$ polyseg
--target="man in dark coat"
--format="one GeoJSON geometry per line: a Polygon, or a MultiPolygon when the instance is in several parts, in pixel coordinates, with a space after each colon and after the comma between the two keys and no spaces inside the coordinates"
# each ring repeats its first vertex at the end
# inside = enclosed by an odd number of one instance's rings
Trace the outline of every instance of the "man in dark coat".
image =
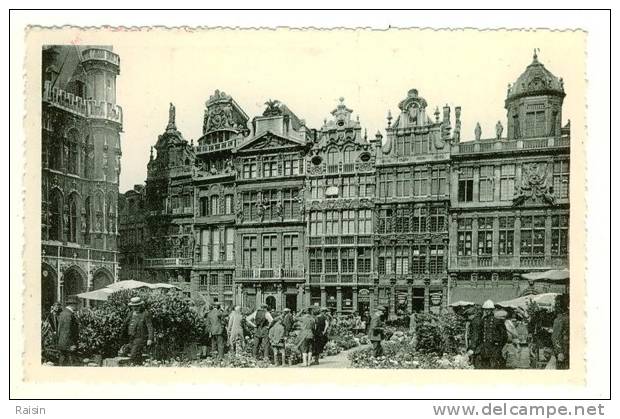
{"type": "Polygon", "coordinates": [[[473,318],[470,325],[471,335],[469,338],[469,355],[473,357],[473,364],[475,369],[500,369],[504,367],[504,360],[502,356],[502,350],[507,341],[507,332],[504,322],[494,316],[494,311],[495,305],[491,300],[487,300],[482,306],[482,313],[473,318]]]}
{"type": "Polygon", "coordinates": [[[282,325],[283,325],[285,333],[285,339],[288,337],[293,328],[295,322],[292,314],[290,309],[288,308],[284,308],[283,313],[282,325]]]}
{"type": "Polygon", "coordinates": [[[124,322],[123,329],[123,333],[128,340],[130,345],[130,363],[133,365],[141,365],[143,362],[143,351],[145,346],[151,346],[154,334],[153,329],[151,313],[145,307],[145,302],[139,297],[131,297],[129,305],[133,310],[127,317],[124,322]]]}
{"type": "Polygon", "coordinates": [[[207,316],[208,331],[211,336],[211,352],[213,352],[217,349],[217,360],[221,360],[224,355],[224,347],[225,341],[224,328],[222,323],[222,319],[224,315],[223,311],[220,308],[220,303],[216,302],[210,311],[207,316]]]}
{"type": "Polygon", "coordinates": [[[57,345],[59,352],[59,366],[69,366],[74,365],[78,342],[79,334],[79,323],[76,315],[77,307],[77,299],[74,297],[68,297],[66,301],[66,308],[58,315],[57,345]]]}
{"type": "Polygon", "coordinates": [[[254,328],[255,328],[254,337],[253,356],[258,359],[259,348],[262,347],[265,360],[270,360],[270,346],[268,337],[269,327],[273,320],[272,316],[267,309],[269,307],[265,304],[261,304],[260,308],[255,311],[246,318],[246,322],[254,328]]]}
{"type": "Polygon", "coordinates": [[[569,298],[568,294],[556,295],[555,308],[557,314],[555,319],[554,319],[552,331],[552,340],[554,352],[557,361],[556,368],[559,369],[568,369],[570,365],[569,360],[570,327],[569,314],[569,298]]]}
{"type": "Polygon", "coordinates": [[[313,365],[319,364],[319,360],[324,348],[328,341],[327,332],[329,325],[329,321],[327,315],[328,310],[325,306],[320,309],[316,309],[314,315],[315,313],[315,325],[313,345],[313,349],[312,353],[314,360],[313,365]]]}
{"type": "Polygon", "coordinates": [[[376,310],[374,315],[371,318],[369,326],[368,337],[373,345],[374,351],[374,356],[379,357],[383,355],[383,349],[381,343],[384,337],[384,325],[382,317],[383,317],[383,307],[379,306],[376,310]]]}

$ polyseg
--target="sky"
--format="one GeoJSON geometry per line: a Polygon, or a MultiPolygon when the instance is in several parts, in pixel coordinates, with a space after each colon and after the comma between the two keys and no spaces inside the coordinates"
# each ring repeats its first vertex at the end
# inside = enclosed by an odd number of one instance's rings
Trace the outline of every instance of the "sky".
{"type": "Polygon", "coordinates": [[[188,141],[201,137],[205,102],[216,89],[229,93],[251,118],[263,113],[265,100],[274,99],[282,101],[312,128],[319,128],[342,97],[372,137],[379,129],[385,137],[386,116],[389,109],[396,118],[399,103],[413,87],[428,101],[427,111],[431,119],[436,106],[462,106],[462,141],[473,139],[476,122],[480,122],[483,138],[493,136],[495,124],[499,120],[506,126],[504,103],[508,84],[513,83],[531,62],[534,48],[539,48],[538,59],[556,76],[563,77],[566,94],[563,110],[563,125],[569,119],[582,118],[585,111],[585,35],[580,32],[518,31],[432,30],[234,30],[212,30],[163,33],[156,30],[106,33],[96,38],[100,43],[112,45],[121,58],[121,70],[117,80],[117,102],[124,110],[120,187],[121,193],[145,181],[149,150],[166,127],[170,101],[176,106],[177,127],[188,141]]]}

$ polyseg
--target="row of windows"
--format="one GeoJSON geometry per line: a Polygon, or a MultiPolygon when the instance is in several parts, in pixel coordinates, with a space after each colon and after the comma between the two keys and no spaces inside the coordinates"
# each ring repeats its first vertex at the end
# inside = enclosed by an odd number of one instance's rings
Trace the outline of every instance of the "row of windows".
{"type": "MultiPolygon", "coordinates": [[[[498,217],[497,229],[494,226],[494,217],[481,217],[477,219],[477,236],[476,251],[473,247],[473,218],[463,218],[458,220],[457,243],[457,256],[471,256],[474,251],[481,256],[489,256],[493,254],[494,234],[497,231],[498,255],[513,255],[515,246],[520,246],[520,255],[544,256],[545,252],[547,232],[546,217],[542,216],[521,216],[520,243],[515,243],[515,217],[498,217]]],[[[569,221],[568,215],[551,215],[550,226],[551,239],[550,248],[551,255],[564,256],[568,254],[568,243],[569,221]]]]}
{"type": "Polygon", "coordinates": [[[280,176],[290,176],[303,174],[303,159],[297,158],[288,158],[283,161],[280,161],[278,156],[271,157],[266,157],[260,162],[253,160],[245,160],[242,165],[242,178],[245,179],[266,178],[280,176]]]}
{"type": "Polygon", "coordinates": [[[284,189],[282,190],[265,190],[260,192],[260,201],[259,198],[259,192],[249,191],[242,193],[242,201],[243,217],[244,221],[278,220],[283,219],[298,219],[300,212],[300,201],[298,189],[284,189]]]}
{"type": "Polygon", "coordinates": [[[219,215],[226,215],[233,214],[234,210],[234,199],[232,194],[225,194],[222,201],[219,195],[213,195],[209,197],[200,197],[200,216],[219,215]]]}
{"type": "Polygon", "coordinates": [[[410,168],[401,168],[392,173],[382,173],[378,174],[379,193],[379,197],[410,197],[443,196],[447,194],[447,172],[445,168],[427,168],[424,167],[411,170],[410,168]]]}
{"type": "Polygon", "coordinates": [[[246,235],[242,236],[242,267],[247,268],[259,267],[266,268],[275,268],[281,265],[286,269],[291,269],[303,264],[300,248],[300,239],[298,233],[284,233],[280,242],[277,234],[263,234],[260,238],[260,258],[259,255],[259,237],[256,235],[246,235]]]}
{"type": "Polygon", "coordinates": [[[310,179],[310,191],[312,199],[321,199],[327,197],[339,197],[343,198],[366,197],[371,197],[375,195],[375,175],[361,175],[357,176],[345,176],[341,178],[336,177],[332,178],[310,179]],[[330,187],[335,187],[337,192],[335,195],[333,194],[326,195],[326,190],[330,187]]]}
{"type": "Polygon", "coordinates": [[[406,156],[424,154],[431,152],[432,149],[429,132],[425,134],[419,134],[415,135],[413,134],[397,136],[395,141],[396,155],[402,156],[406,156]]]}
{"type": "MultiPolygon", "coordinates": [[[[474,199],[474,171],[479,169],[478,188],[478,200],[481,202],[489,202],[495,200],[495,194],[498,193],[500,200],[504,201],[513,200],[515,189],[515,174],[516,167],[513,163],[500,166],[498,179],[495,172],[495,166],[490,165],[482,166],[477,169],[473,167],[464,167],[459,170],[458,179],[458,202],[472,202],[474,199]]],[[[568,161],[558,161],[553,164],[553,178],[552,193],[558,198],[564,199],[568,198],[569,188],[569,180],[570,170],[568,161]]]]}
{"type": "Polygon", "coordinates": [[[367,273],[371,272],[372,249],[368,248],[363,248],[351,249],[343,248],[341,249],[336,248],[332,249],[309,249],[309,265],[310,273],[318,274],[323,273],[367,273]]]}
{"type": "Polygon", "coordinates": [[[229,261],[234,261],[234,238],[235,232],[233,228],[229,227],[222,229],[216,227],[201,230],[200,251],[201,261],[206,262],[229,261]]]}
{"type": "Polygon", "coordinates": [[[216,291],[220,289],[225,292],[231,292],[233,289],[233,273],[224,273],[222,277],[217,273],[212,273],[210,274],[204,274],[199,276],[199,285],[202,287],[209,287],[211,291],[216,291]]]}
{"type": "Polygon", "coordinates": [[[445,208],[431,208],[427,211],[427,207],[414,207],[414,209],[407,207],[401,208],[386,208],[378,210],[377,229],[377,233],[381,234],[390,233],[411,233],[440,232],[446,230],[446,213],[445,208]]]}
{"type": "Polygon", "coordinates": [[[402,246],[387,246],[378,248],[378,263],[377,270],[379,274],[394,274],[399,275],[428,273],[433,274],[443,273],[445,271],[444,264],[444,245],[414,245],[406,246],[402,246]]]}
{"type": "Polygon", "coordinates": [[[368,234],[372,233],[372,210],[368,209],[360,209],[358,210],[340,210],[312,211],[309,215],[310,235],[313,236],[346,234],[368,234]]]}

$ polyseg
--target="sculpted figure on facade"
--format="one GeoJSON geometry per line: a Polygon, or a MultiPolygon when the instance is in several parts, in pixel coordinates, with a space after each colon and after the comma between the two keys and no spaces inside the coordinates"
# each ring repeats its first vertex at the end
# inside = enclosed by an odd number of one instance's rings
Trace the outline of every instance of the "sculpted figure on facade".
{"type": "Polygon", "coordinates": [[[555,198],[552,190],[553,186],[551,169],[551,164],[537,163],[523,164],[522,171],[521,184],[516,186],[515,191],[515,195],[513,201],[515,205],[521,204],[530,199],[536,202],[543,201],[551,204],[555,204],[555,198]]]}
{"type": "Polygon", "coordinates": [[[478,141],[481,139],[481,134],[482,132],[481,127],[479,122],[477,122],[475,128],[474,132],[475,136],[475,140],[478,141]]]}
{"type": "Polygon", "coordinates": [[[497,121],[496,127],[496,137],[498,140],[501,139],[502,134],[504,129],[502,124],[501,121],[497,121]]]}

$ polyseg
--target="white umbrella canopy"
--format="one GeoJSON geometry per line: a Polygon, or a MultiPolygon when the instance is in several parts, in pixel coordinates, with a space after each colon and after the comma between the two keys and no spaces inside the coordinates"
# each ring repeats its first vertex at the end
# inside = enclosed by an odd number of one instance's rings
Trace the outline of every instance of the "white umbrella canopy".
{"type": "Polygon", "coordinates": [[[570,275],[568,269],[563,269],[559,270],[550,270],[542,272],[533,272],[522,274],[522,277],[529,280],[542,281],[556,282],[561,283],[567,283],[569,279],[570,275]]]}
{"type": "Polygon", "coordinates": [[[507,308],[520,309],[526,311],[529,302],[536,302],[540,307],[550,311],[554,309],[555,301],[557,293],[543,293],[545,294],[529,295],[520,297],[510,300],[495,303],[495,305],[500,307],[507,308]]]}
{"type": "Polygon", "coordinates": [[[465,301],[460,300],[449,304],[450,307],[467,307],[475,305],[475,302],[465,301]]]}
{"type": "Polygon", "coordinates": [[[112,289],[115,291],[142,288],[152,288],[151,284],[146,283],[141,281],[131,280],[126,280],[122,281],[119,281],[111,284],[106,287],[112,289]]]}
{"type": "Polygon", "coordinates": [[[117,291],[107,287],[88,292],[82,293],[76,295],[78,298],[90,300],[101,301],[106,301],[113,292],[117,291]]]}

